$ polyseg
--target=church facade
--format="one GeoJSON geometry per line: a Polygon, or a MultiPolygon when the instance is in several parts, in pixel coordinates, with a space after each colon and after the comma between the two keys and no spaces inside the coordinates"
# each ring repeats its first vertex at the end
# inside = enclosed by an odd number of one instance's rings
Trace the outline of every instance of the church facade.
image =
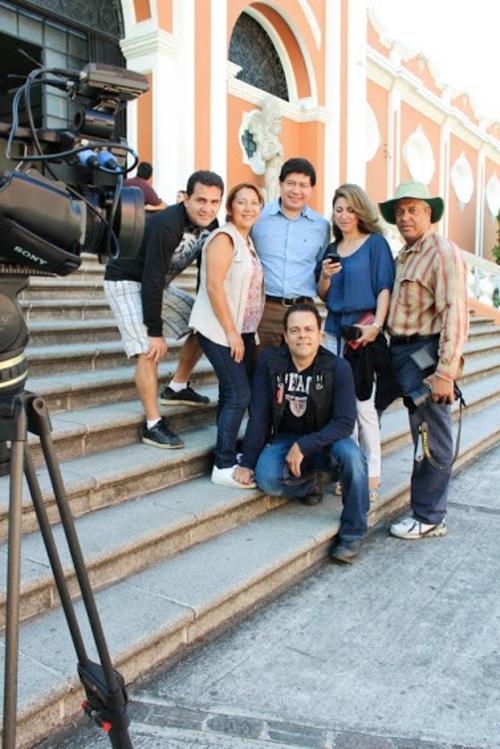
{"type": "MultiPolygon", "coordinates": [[[[335,187],[346,181],[362,184],[375,202],[388,198],[401,180],[417,179],[428,184],[432,194],[442,194],[447,205],[440,229],[477,258],[492,259],[491,248],[496,244],[496,217],[500,208],[500,123],[479,120],[466,94],[457,94],[437,81],[430,63],[422,57],[408,58],[398,43],[388,40],[366,0],[260,0],[107,0],[22,0],[18,2],[0,0],[3,41],[16,37],[32,44],[31,53],[47,64],[57,58],[62,65],[78,65],[90,59],[127,66],[148,76],[150,91],[127,108],[127,137],[142,159],[153,163],[155,187],[166,202],[172,202],[193,169],[208,168],[220,173],[228,186],[244,179],[264,186],[266,164],[259,149],[259,118],[267,105],[279,122],[274,136],[281,142],[284,158],[301,155],[312,161],[319,173],[313,206],[328,216],[335,187]]],[[[55,97],[47,104],[50,125],[60,124],[63,102],[55,97]]]]}

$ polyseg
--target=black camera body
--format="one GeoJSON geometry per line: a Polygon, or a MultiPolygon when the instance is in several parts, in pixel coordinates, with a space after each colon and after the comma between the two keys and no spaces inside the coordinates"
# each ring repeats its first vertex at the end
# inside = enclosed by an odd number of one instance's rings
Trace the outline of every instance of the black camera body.
{"type": "Polygon", "coordinates": [[[342,338],[346,341],[356,341],[361,337],[363,332],[361,328],[357,325],[346,325],[341,327],[341,332],[342,338]]]}
{"type": "Polygon", "coordinates": [[[124,69],[90,63],[80,71],[41,67],[31,72],[14,97],[11,123],[0,123],[0,138],[7,139],[6,156],[20,164],[15,170],[0,172],[0,398],[22,392],[27,375],[27,363],[24,351],[28,341],[28,332],[17,297],[27,286],[29,275],[68,275],[80,266],[82,252],[94,253],[101,259],[111,256],[134,256],[139,250],[144,232],[144,202],[142,192],[136,188],[123,188],[124,175],[137,165],[138,157],[125,141],[113,139],[116,115],[121,107],[147,90],[149,85],[145,76],[124,69]],[[35,129],[30,94],[33,85],[47,85],[63,89],[69,98],[81,104],[70,130],[35,129]],[[30,127],[18,127],[20,102],[23,96],[30,127]],[[25,150],[22,156],[12,154],[13,142],[22,144],[25,150]],[[127,153],[133,154],[134,163],[127,165],[127,153]]]}
{"type": "Polygon", "coordinates": [[[431,397],[431,388],[423,382],[420,387],[416,388],[403,396],[403,402],[407,409],[412,413],[424,405],[431,397]]]}
{"type": "Polygon", "coordinates": [[[0,274],[12,269],[27,274],[34,273],[66,275],[78,268],[82,251],[97,254],[102,258],[116,255],[133,256],[139,251],[144,229],[144,203],[141,191],[136,188],[122,188],[124,175],[134,167],[138,160],[137,156],[124,140],[113,140],[117,113],[128,102],[148,90],[147,78],[141,74],[107,65],[89,63],[81,71],[52,68],[40,68],[31,72],[14,97],[12,123],[0,123],[0,137],[7,140],[7,156],[20,164],[16,170],[0,172],[0,274]],[[70,128],[64,130],[35,129],[32,118],[30,92],[34,85],[55,87],[64,90],[68,97],[80,105],[70,128]],[[31,127],[18,127],[18,112],[22,95],[31,127]],[[24,144],[25,154],[19,157],[11,153],[14,141],[24,144]],[[127,166],[127,153],[132,153],[135,160],[131,166],[127,166]]]}

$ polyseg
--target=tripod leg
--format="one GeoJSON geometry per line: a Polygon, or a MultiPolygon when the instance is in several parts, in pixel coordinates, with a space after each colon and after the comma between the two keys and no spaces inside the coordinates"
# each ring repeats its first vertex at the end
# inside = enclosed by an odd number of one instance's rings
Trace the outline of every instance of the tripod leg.
{"type": "Polygon", "coordinates": [[[19,614],[21,535],[23,462],[27,425],[26,416],[22,403],[15,401],[14,406],[14,425],[15,431],[10,450],[10,484],[9,507],[8,543],[6,630],[5,636],[6,646],[4,681],[3,731],[2,744],[3,749],[15,749],[16,743],[17,684],[18,668],[19,614]]]}
{"type": "Polygon", "coordinates": [[[87,658],[62,569],[31,459],[26,450],[26,464],[35,508],[51,563],[57,587],[72,636],[77,633],[75,648],[80,659],[79,674],[91,703],[88,712],[97,720],[96,716],[104,715],[104,723],[113,747],[117,749],[132,749],[127,727],[129,722],[126,713],[126,695],[122,677],[113,667],[89,579],[74,522],[69,506],[61,473],[50,434],[51,430],[49,415],[44,400],[35,396],[30,403],[30,426],[39,437],[74,568],[102,667],[102,676],[98,665],[90,663],[87,658]],[[100,686],[103,697],[94,704],[89,693],[94,694],[96,683],[100,686]],[[103,676],[106,684],[101,684],[103,676]],[[54,557],[54,566],[50,554],[54,557]]]}

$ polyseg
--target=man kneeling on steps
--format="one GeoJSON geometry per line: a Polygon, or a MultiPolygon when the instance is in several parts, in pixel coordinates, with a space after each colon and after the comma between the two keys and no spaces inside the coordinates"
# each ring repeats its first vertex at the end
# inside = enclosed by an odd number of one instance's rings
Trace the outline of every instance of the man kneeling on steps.
{"type": "Polygon", "coordinates": [[[240,465],[234,470],[234,476],[240,484],[256,481],[260,489],[270,494],[300,499],[305,505],[318,505],[322,500],[321,472],[328,472],[340,477],[344,490],[340,529],[331,554],[332,559],[350,564],[358,554],[367,529],[367,514],[369,506],[367,464],[362,452],[351,437],[356,417],[355,391],[351,369],[347,363],[321,347],[321,318],[314,304],[302,303],[289,306],[283,318],[285,345],[277,349],[268,349],[260,357],[254,377],[249,421],[244,440],[240,465]]]}

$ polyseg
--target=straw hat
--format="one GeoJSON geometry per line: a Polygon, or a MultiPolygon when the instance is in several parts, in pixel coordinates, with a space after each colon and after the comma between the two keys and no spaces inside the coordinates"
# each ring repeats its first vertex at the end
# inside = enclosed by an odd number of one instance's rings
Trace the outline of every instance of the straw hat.
{"type": "Polygon", "coordinates": [[[402,199],[411,198],[422,200],[429,204],[432,210],[431,217],[431,223],[437,223],[440,219],[444,210],[444,200],[440,197],[430,197],[429,190],[425,184],[417,181],[408,181],[400,184],[396,189],[395,198],[378,204],[383,217],[388,223],[396,224],[395,215],[395,207],[397,202],[402,199]]]}

